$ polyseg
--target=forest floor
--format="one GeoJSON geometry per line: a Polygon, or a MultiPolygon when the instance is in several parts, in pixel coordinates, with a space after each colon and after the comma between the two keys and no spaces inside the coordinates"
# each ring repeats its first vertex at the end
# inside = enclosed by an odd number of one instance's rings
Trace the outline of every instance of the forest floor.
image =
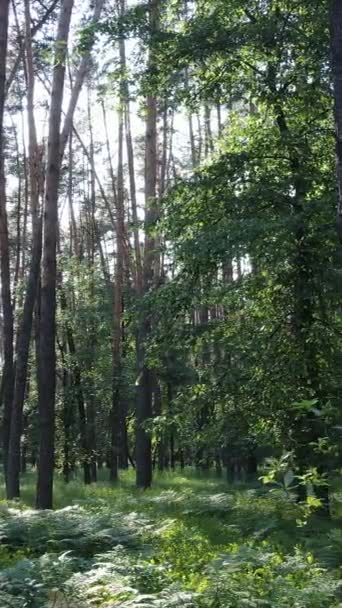
{"type": "Polygon", "coordinates": [[[17,504],[0,501],[0,608],[84,608],[93,607],[188,608],[192,607],[229,608],[257,607],[284,608],[309,608],[342,607],[342,518],[338,512],[338,492],[334,500],[334,518],[330,522],[313,518],[307,521],[302,510],[278,491],[271,492],[260,486],[231,486],[212,477],[190,473],[158,475],[153,490],[142,492],[135,489],[132,474],[127,473],[115,488],[104,482],[85,487],[79,480],[65,486],[60,478],[55,481],[55,511],[39,513],[33,510],[35,478],[33,474],[27,474],[23,481],[22,501],[17,504]]]}

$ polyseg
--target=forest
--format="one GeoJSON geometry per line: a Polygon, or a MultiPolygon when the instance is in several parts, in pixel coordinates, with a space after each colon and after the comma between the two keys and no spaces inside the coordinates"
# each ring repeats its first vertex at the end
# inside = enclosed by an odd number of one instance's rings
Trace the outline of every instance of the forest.
{"type": "Polygon", "coordinates": [[[342,608],[342,0],[4,0],[0,2],[0,608],[342,608]]]}

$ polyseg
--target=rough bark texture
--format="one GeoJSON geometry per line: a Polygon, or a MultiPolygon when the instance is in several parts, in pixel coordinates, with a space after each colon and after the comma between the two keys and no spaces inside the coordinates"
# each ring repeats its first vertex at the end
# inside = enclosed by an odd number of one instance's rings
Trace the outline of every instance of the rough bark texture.
{"type": "Polygon", "coordinates": [[[7,463],[10,423],[14,378],[13,369],[13,313],[11,296],[9,243],[6,204],[6,192],[4,158],[4,124],[3,126],[6,78],[6,65],[7,49],[9,4],[8,0],[2,0],[0,3],[0,253],[1,275],[1,293],[3,313],[4,329],[4,348],[3,387],[3,402],[4,406],[3,429],[3,458],[5,470],[5,476],[7,481],[7,463]]]}
{"type": "Polygon", "coordinates": [[[43,263],[41,297],[39,385],[39,429],[40,433],[38,477],[36,506],[41,509],[52,508],[53,494],[54,442],[55,377],[55,322],[56,300],[56,247],[58,220],[58,190],[60,175],[60,127],[65,75],[65,63],[73,0],[64,0],[61,7],[55,49],[50,111],[49,120],[48,150],[45,195],[43,253],[43,263]]]}
{"type": "MultiPolygon", "coordinates": [[[[146,421],[152,417],[152,392],[153,384],[151,371],[147,368],[144,344],[149,333],[151,320],[146,312],[142,320],[137,342],[137,358],[139,373],[137,392],[136,415],[136,483],[138,487],[147,488],[152,484],[152,467],[151,438],[145,427],[146,421]]],[[[157,101],[154,95],[148,95],[146,102],[145,166],[145,221],[146,229],[143,276],[143,286],[144,292],[148,292],[153,286],[156,256],[156,242],[154,236],[150,235],[149,230],[156,220],[158,211],[156,199],[157,177],[157,101]]],[[[158,22],[158,0],[150,0],[149,4],[151,43],[149,54],[149,67],[152,73],[155,59],[153,49],[153,33],[157,30],[158,22]]]]}
{"type": "MultiPolygon", "coordinates": [[[[124,114],[126,92],[125,57],[124,41],[122,37],[119,42],[121,75],[120,88],[120,103],[118,113],[118,159],[116,201],[116,258],[113,315],[113,386],[111,420],[111,447],[110,480],[115,482],[118,477],[118,468],[120,463],[124,462],[126,449],[126,426],[122,379],[123,357],[123,333],[122,329],[125,268],[126,248],[125,225],[124,184],[123,163],[124,114]]],[[[119,14],[123,16],[125,9],[124,0],[118,0],[117,5],[119,14]]],[[[113,191],[115,191],[114,179],[112,176],[113,191]]],[[[107,145],[109,153],[108,135],[107,137],[107,145]]]]}
{"type": "Polygon", "coordinates": [[[7,498],[12,499],[20,496],[19,481],[21,456],[20,451],[20,444],[22,429],[22,419],[27,377],[29,351],[34,307],[38,285],[40,269],[41,251],[41,220],[39,220],[35,241],[32,252],[32,257],[29,274],[22,318],[18,332],[17,351],[15,375],[15,385],[10,430],[8,461],[8,471],[7,498]]]}
{"type": "Polygon", "coordinates": [[[23,409],[25,395],[30,341],[34,307],[39,279],[42,243],[42,222],[39,213],[39,199],[42,169],[40,155],[37,143],[36,129],[34,115],[34,75],[30,26],[31,22],[29,0],[25,0],[25,15],[26,33],[25,37],[27,84],[27,104],[29,144],[30,201],[32,220],[32,248],[30,268],[26,289],[23,312],[18,331],[14,391],[11,420],[9,444],[7,498],[12,499],[20,495],[19,479],[21,458],[20,449],[23,409]]]}
{"type": "MultiPolygon", "coordinates": [[[[94,145],[92,121],[91,106],[91,94],[88,87],[88,117],[90,141],[90,156],[91,160],[90,167],[90,201],[91,205],[88,230],[89,238],[89,244],[88,259],[91,276],[90,298],[94,306],[95,290],[95,277],[94,273],[95,267],[95,232],[96,228],[95,219],[96,201],[95,178],[95,166],[94,145]]],[[[91,482],[97,482],[97,460],[96,456],[97,450],[96,421],[96,414],[95,391],[94,386],[90,386],[89,393],[87,397],[87,407],[86,411],[87,421],[87,429],[89,449],[89,459],[91,478],[91,482]]],[[[95,364],[95,352],[97,336],[96,335],[96,327],[93,318],[89,324],[91,343],[89,348],[90,362],[90,367],[93,368],[95,364]]]]}
{"type": "Polygon", "coordinates": [[[111,444],[111,453],[110,480],[115,481],[118,476],[118,470],[119,456],[123,449],[123,430],[125,422],[123,419],[122,374],[122,364],[123,350],[122,333],[123,293],[124,273],[125,239],[124,188],[123,163],[123,109],[122,102],[119,109],[118,164],[117,195],[117,212],[116,233],[117,251],[115,273],[114,304],[113,313],[113,388],[111,422],[112,429],[111,444]]]}
{"type": "Polygon", "coordinates": [[[336,131],[337,172],[337,186],[338,190],[337,203],[337,228],[339,239],[342,240],[342,4],[340,0],[333,0],[331,10],[331,55],[333,75],[335,111],[336,131]]]}
{"type": "MultiPolygon", "coordinates": [[[[135,261],[135,287],[138,294],[142,293],[143,286],[142,273],[142,260],[139,235],[139,223],[137,209],[136,182],[135,177],[135,169],[134,154],[130,115],[130,102],[129,87],[127,77],[126,55],[125,40],[122,36],[119,41],[120,64],[121,74],[121,93],[122,103],[124,107],[124,117],[126,141],[127,157],[130,191],[132,219],[133,221],[133,230],[135,261]]],[[[123,15],[125,11],[125,0],[118,0],[120,14],[123,15]]]]}

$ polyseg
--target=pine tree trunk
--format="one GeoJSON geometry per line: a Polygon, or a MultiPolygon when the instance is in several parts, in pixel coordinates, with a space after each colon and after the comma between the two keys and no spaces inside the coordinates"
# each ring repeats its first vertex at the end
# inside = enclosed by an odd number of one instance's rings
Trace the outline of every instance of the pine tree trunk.
{"type": "Polygon", "coordinates": [[[8,465],[8,477],[7,498],[12,499],[20,495],[19,479],[20,475],[20,446],[22,427],[22,418],[27,376],[27,372],[34,306],[36,298],[39,277],[42,246],[42,221],[39,215],[39,187],[41,179],[42,170],[37,142],[36,130],[34,114],[34,77],[30,31],[31,22],[29,1],[25,0],[26,45],[26,57],[28,86],[27,95],[29,146],[30,201],[32,221],[32,248],[30,268],[27,284],[22,317],[18,331],[14,391],[10,431],[8,465]]]}
{"type": "Polygon", "coordinates": [[[204,108],[205,126],[205,155],[206,157],[211,153],[213,152],[214,148],[212,132],[211,125],[211,112],[210,108],[208,104],[205,104],[204,108]]]}
{"type": "Polygon", "coordinates": [[[73,198],[73,143],[72,130],[69,137],[69,151],[68,162],[69,166],[68,181],[68,200],[70,219],[70,247],[71,255],[75,255],[76,257],[80,258],[80,247],[77,228],[76,220],[74,211],[73,198]]]}
{"type": "Polygon", "coordinates": [[[331,7],[331,21],[330,25],[331,35],[331,54],[334,90],[336,133],[337,172],[337,189],[338,193],[337,200],[337,230],[340,241],[342,241],[342,4],[340,0],[333,0],[331,7]]]}
{"type": "MultiPolygon", "coordinates": [[[[136,415],[136,485],[141,488],[147,488],[151,486],[152,480],[152,466],[151,437],[145,427],[146,423],[152,416],[152,392],[153,382],[151,372],[146,365],[145,343],[150,331],[151,320],[148,313],[144,313],[137,339],[137,360],[139,375],[137,390],[136,415]]],[[[155,275],[156,240],[149,232],[150,228],[156,221],[158,212],[156,199],[157,177],[157,101],[154,95],[148,95],[146,102],[145,166],[145,223],[147,232],[145,236],[144,266],[143,271],[143,288],[146,293],[153,287],[155,275]]],[[[158,0],[149,0],[150,33],[152,37],[158,26],[158,0]]],[[[152,73],[155,59],[152,47],[149,49],[149,68],[152,73]]]]}
{"type": "Polygon", "coordinates": [[[1,0],[0,5],[0,243],[1,289],[4,329],[4,364],[2,373],[4,414],[3,419],[3,457],[6,482],[7,480],[7,466],[9,439],[14,377],[13,360],[13,313],[11,297],[10,266],[10,258],[8,229],[6,205],[5,163],[4,152],[4,111],[6,80],[6,67],[7,49],[9,4],[8,0],[1,0]]]}
{"type": "Polygon", "coordinates": [[[13,310],[13,314],[15,314],[17,299],[17,289],[19,280],[21,273],[22,242],[21,213],[22,215],[22,173],[20,159],[20,153],[18,141],[17,129],[12,119],[12,125],[15,143],[16,155],[16,165],[18,180],[18,188],[16,212],[16,231],[15,240],[16,244],[15,265],[13,287],[13,302],[12,306],[13,310]]]}
{"type": "MultiPolygon", "coordinates": [[[[85,78],[91,66],[91,51],[92,45],[91,43],[82,56],[81,62],[78,68],[67,111],[66,112],[62,131],[60,135],[60,154],[62,159],[64,154],[69,135],[72,131],[72,129],[74,114],[85,78]]],[[[104,0],[96,0],[94,4],[94,12],[89,26],[94,26],[98,21],[101,15],[104,2],[104,0]]]]}
{"type": "MultiPolygon", "coordinates": [[[[95,222],[96,197],[95,184],[95,165],[94,146],[91,107],[90,91],[88,88],[88,114],[90,141],[90,157],[91,161],[90,168],[90,200],[91,204],[90,215],[89,238],[89,252],[88,256],[91,276],[90,295],[91,302],[94,306],[95,300],[95,240],[95,231],[96,227],[95,222]]],[[[91,482],[97,482],[97,460],[96,456],[97,448],[96,425],[96,415],[95,392],[93,384],[87,399],[87,426],[90,464],[91,482]]],[[[96,330],[94,320],[90,321],[90,329],[91,343],[89,347],[90,351],[90,355],[91,367],[94,368],[95,364],[96,330]]]]}
{"type": "Polygon", "coordinates": [[[20,273],[21,281],[24,277],[26,264],[27,234],[28,215],[29,199],[29,189],[28,160],[26,150],[25,129],[25,125],[23,112],[21,112],[21,121],[22,139],[23,161],[23,170],[24,192],[24,202],[23,217],[22,240],[22,251],[20,273]]]}
{"type": "MultiPolygon", "coordinates": [[[[91,474],[91,454],[89,442],[89,436],[87,415],[82,385],[82,375],[80,367],[77,360],[77,353],[72,328],[67,320],[65,327],[66,337],[69,353],[72,359],[72,370],[71,381],[79,415],[79,426],[81,450],[81,458],[80,458],[83,470],[85,484],[90,484],[92,479],[91,474]]],[[[61,283],[59,287],[61,309],[64,313],[67,309],[67,302],[65,292],[61,283]]]]}
{"type": "MultiPolygon", "coordinates": [[[[130,115],[130,102],[129,87],[127,77],[127,73],[125,40],[122,36],[119,41],[120,66],[121,72],[121,102],[124,108],[124,120],[126,140],[127,157],[130,192],[132,217],[133,221],[133,231],[135,262],[135,287],[138,294],[142,294],[143,285],[142,272],[142,260],[139,235],[136,188],[134,154],[130,115]]],[[[126,9],[126,4],[125,0],[118,0],[119,14],[123,16],[126,9]]]]}
{"type": "Polygon", "coordinates": [[[63,409],[62,416],[64,436],[63,447],[63,475],[65,483],[69,483],[70,479],[71,471],[70,461],[71,463],[70,450],[72,439],[71,431],[73,424],[73,406],[70,393],[70,378],[66,363],[67,345],[65,337],[63,335],[63,342],[60,348],[61,353],[62,369],[63,405],[63,409]]]}
{"type": "Polygon", "coordinates": [[[64,0],[61,6],[56,41],[49,122],[48,149],[45,195],[44,220],[43,261],[41,297],[39,384],[39,430],[40,434],[38,475],[36,505],[40,509],[52,509],[53,499],[54,438],[55,382],[55,323],[56,301],[56,247],[58,223],[58,190],[60,175],[60,127],[65,75],[65,63],[71,16],[73,5],[73,0],[64,0]]]}
{"type": "Polygon", "coordinates": [[[124,126],[123,105],[122,94],[118,116],[118,123],[119,127],[118,140],[118,166],[117,189],[117,207],[116,240],[117,251],[115,273],[113,321],[113,388],[111,422],[111,454],[110,481],[116,481],[118,477],[118,472],[119,456],[123,451],[124,428],[125,422],[123,414],[122,381],[122,359],[123,355],[122,332],[123,294],[124,270],[125,244],[125,224],[124,201],[123,153],[123,130],[124,126]]]}

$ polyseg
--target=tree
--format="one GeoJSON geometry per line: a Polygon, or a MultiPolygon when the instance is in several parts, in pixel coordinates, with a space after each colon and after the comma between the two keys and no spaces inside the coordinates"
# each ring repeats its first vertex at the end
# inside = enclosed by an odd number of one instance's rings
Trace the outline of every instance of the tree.
{"type": "Polygon", "coordinates": [[[4,409],[3,440],[3,455],[6,480],[7,478],[7,460],[10,428],[11,408],[13,392],[13,314],[11,296],[10,265],[9,252],[9,243],[6,201],[5,166],[4,137],[4,112],[6,85],[6,66],[8,30],[9,2],[6,0],[1,3],[0,12],[0,237],[1,291],[4,326],[4,365],[2,375],[2,389],[4,409]]]}
{"type": "Polygon", "coordinates": [[[341,3],[337,0],[333,0],[331,7],[331,21],[330,25],[331,31],[331,54],[333,75],[334,91],[336,131],[337,176],[337,187],[338,191],[337,204],[337,227],[339,238],[342,239],[342,8],[341,3]]]}
{"type": "Polygon", "coordinates": [[[62,4],[59,17],[57,34],[55,42],[53,75],[50,106],[48,143],[47,164],[45,183],[44,225],[43,248],[43,262],[41,296],[40,340],[39,363],[39,405],[40,427],[39,461],[37,489],[37,507],[41,509],[52,508],[53,492],[54,442],[55,372],[55,324],[56,302],[56,245],[58,225],[58,191],[60,175],[60,129],[65,73],[65,64],[73,0],[64,0],[62,4]]]}
{"type": "MultiPolygon", "coordinates": [[[[145,293],[152,289],[155,276],[156,258],[158,254],[155,249],[157,241],[151,232],[157,218],[157,122],[157,100],[155,95],[150,92],[147,97],[146,102],[145,162],[145,224],[146,230],[143,269],[143,288],[145,293]]],[[[137,342],[138,373],[139,373],[137,396],[136,421],[137,428],[136,435],[136,482],[138,487],[145,488],[150,487],[152,480],[152,465],[151,440],[146,425],[147,421],[152,417],[152,375],[147,363],[145,349],[151,323],[151,317],[145,312],[142,319],[137,342]]],[[[150,47],[149,51],[148,68],[153,73],[155,62],[155,57],[153,49],[153,37],[158,29],[159,11],[159,5],[158,0],[150,0],[149,6],[150,47]]]]}
{"type": "Polygon", "coordinates": [[[43,171],[41,153],[38,147],[34,112],[34,71],[31,36],[31,21],[29,0],[25,0],[25,37],[28,109],[29,157],[30,201],[32,224],[32,248],[30,268],[27,284],[21,323],[18,331],[14,389],[10,430],[8,464],[7,498],[12,499],[20,495],[19,481],[20,469],[20,442],[22,430],[22,415],[26,388],[29,351],[34,307],[39,280],[42,244],[42,220],[39,203],[43,171]]]}

